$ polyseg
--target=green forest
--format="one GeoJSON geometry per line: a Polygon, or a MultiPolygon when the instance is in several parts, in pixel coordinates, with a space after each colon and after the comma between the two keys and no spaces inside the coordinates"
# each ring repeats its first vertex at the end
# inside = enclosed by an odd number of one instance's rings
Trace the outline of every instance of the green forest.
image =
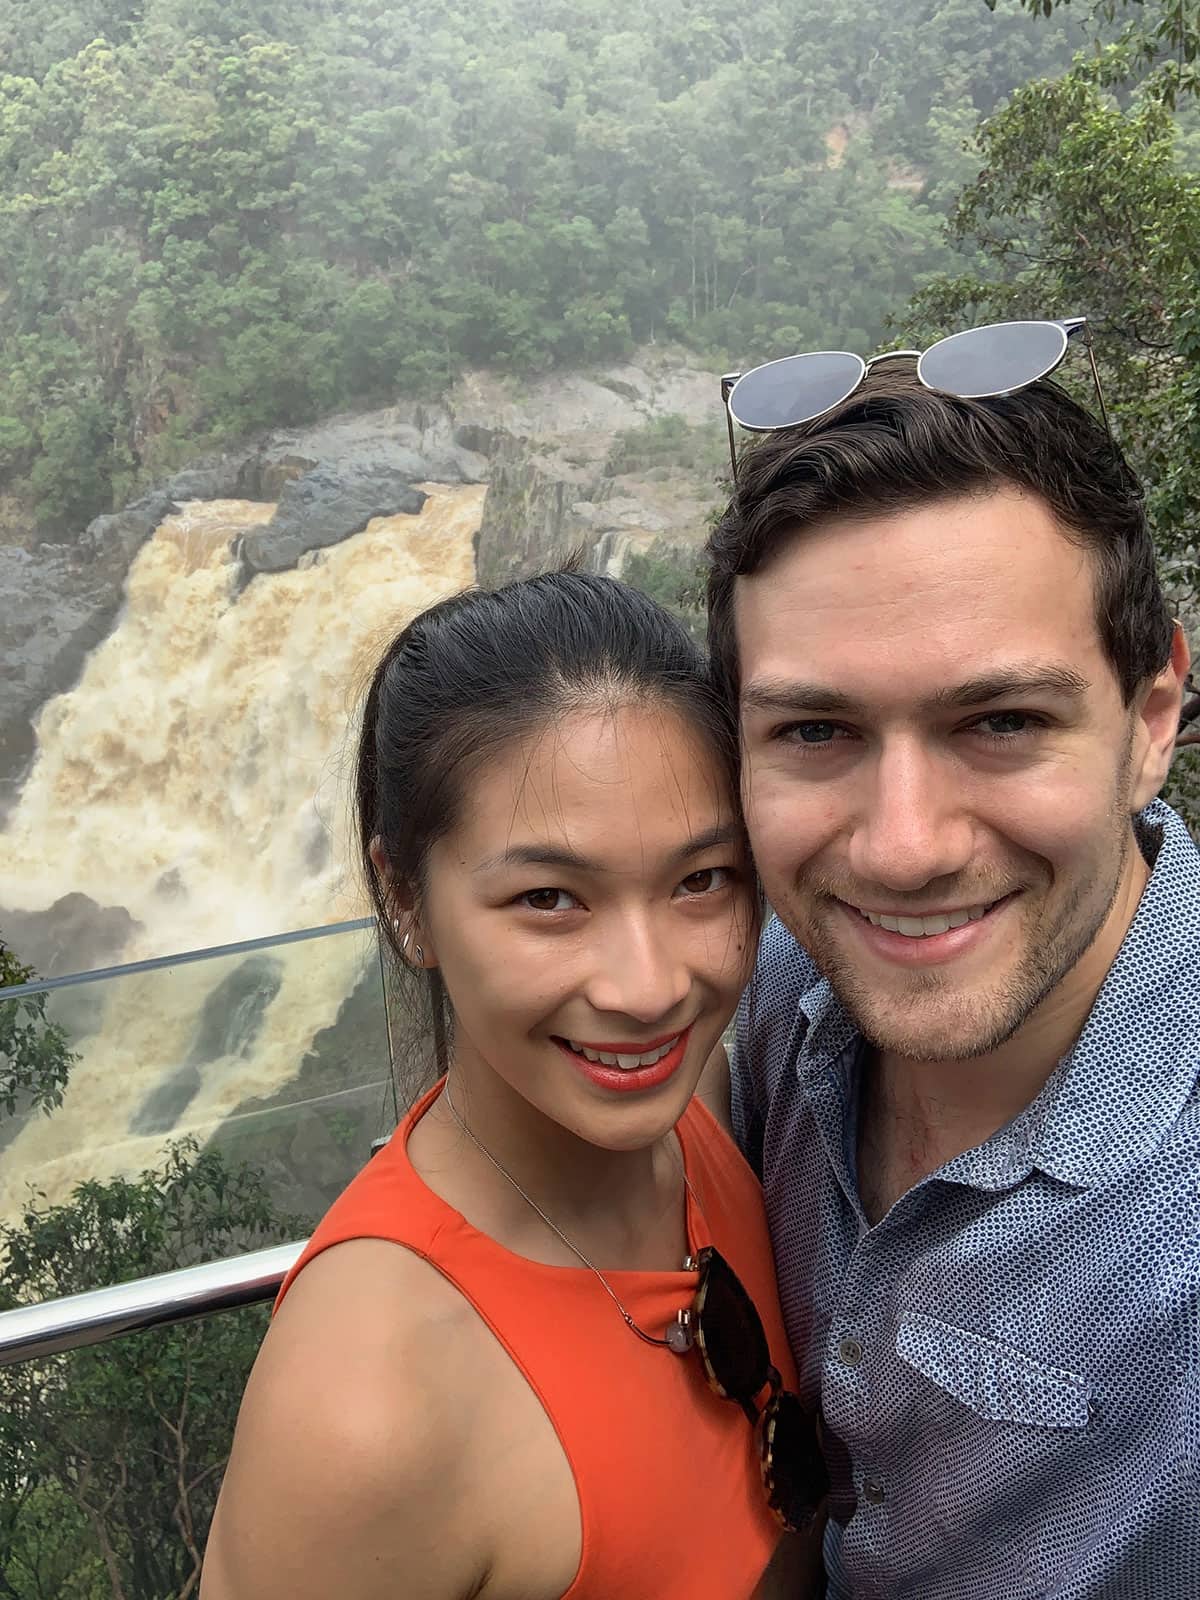
{"type": "Polygon", "coordinates": [[[332,408],[438,391],[471,363],[524,373],[621,355],[645,340],[682,342],[716,365],[828,344],[870,348],[928,275],[958,269],[968,259],[942,226],[957,188],[977,164],[963,146],[977,122],[1031,75],[1066,66],[1084,31],[1068,13],[1037,25],[1009,0],[992,13],[978,0],[760,0],[746,8],[667,0],[651,9],[627,0],[407,0],[44,0],[33,29],[27,0],[0,1],[0,488],[17,492],[44,529],[62,534],[120,503],[149,475],[248,430],[308,420],[332,408]]]}
{"type": "MultiPolygon", "coordinates": [[[[169,469],[267,426],[303,423],[333,409],[438,394],[471,365],[529,374],[616,358],[652,341],[684,347],[714,371],[804,349],[908,344],[999,315],[1089,315],[1118,437],[1145,478],[1165,577],[1196,638],[1200,480],[1200,0],[752,0],[736,8],[692,0],[474,0],[0,0],[0,514],[34,540],[63,541],[169,469]]],[[[188,1600],[196,1594],[204,1540],[242,1386],[265,1319],[255,1310],[0,1371],[0,1600],[188,1600]]],[[[215,1151],[177,1146],[140,1178],[82,1185],[66,1206],[31,1200],[20,1225],[0,1230],[0,1309],[297,1236],[307,1221],[278,1214],[266,1176],[215,1151]]],[[[0,1144],[17,1108],[55,1107],[76,1057],[37,997],[0,1002],[0,1144]]],[[[695,615],[698,589],[684,562],[651,551],[630,576],[695,615]]],[[[1170,797],[1200,819],[1200,732],[1184,732],[1170,797]]],[[[617,441],[627,456],[695,448],[681,418],[617,441]]],[[[31,976],[0,944],[0,987],[31,976]]],[[[1068,361],[1060,376],[1088,398],[1084,365],[1068,361]]]]}

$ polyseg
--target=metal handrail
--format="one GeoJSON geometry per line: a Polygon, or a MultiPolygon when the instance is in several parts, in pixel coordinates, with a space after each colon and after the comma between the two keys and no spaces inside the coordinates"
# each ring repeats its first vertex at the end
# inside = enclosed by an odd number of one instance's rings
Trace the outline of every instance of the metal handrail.
{"type": "Polygon", "coordinates": [[[302,1242],[271,1247],[222,1261],[181,1268],[135,1281],[0,1312],[0,1366],[47,1357],[144,1330],[166,1326],[273,1299],[285,1276],[305,1248],[302,1242]]]}
{"type": "Polygon", "coordinates": [[[373,917],[365,917],[226,944],[144,959],[127,964],[89,970],[53,978],[37,978],[21,984],[0,988],[0,1001],[91,983],[105,981],[227,956],[238,955],[370,928],[376,923],[373,917]]]}

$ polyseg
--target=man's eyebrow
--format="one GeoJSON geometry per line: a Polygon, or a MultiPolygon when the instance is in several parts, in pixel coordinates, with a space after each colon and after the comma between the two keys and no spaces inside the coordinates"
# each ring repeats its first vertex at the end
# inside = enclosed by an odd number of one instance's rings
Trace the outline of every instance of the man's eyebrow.
{"type": "MultiPolygon", "coordinates": [[[[480,862],[473,870],[476,875],[482,875],[505,868],[524,866],[543,866],[582,873],[602,874],[610,870],[603,864],[548,842],[515,845],[480,862]]],[[[710,849],[734,843],[740,838],[740,830],[733,820],[713,826],[695,835],[673,852],[671,858],[672,864],[680,864],[710,849]]]]}
{"type": "Polygon", "coordinates": [[[953,687],[938,691],[931,699],[934,706],[968,707],[1025,694],[1050,694],[1077,702],[1087,694],[1090,685],[1087,679],[1065,664],[1041,663],[986,672],[953,687]]]}
{"type": "MultiPolygon", "coordinates": [[[[928,708],[968,707],[1023,694],[1047,693],[1074,701],[1084,698],[1090,686],[1088,680],[1064,663],[1035,663],[988,671],[957,685],[938,690],[926,702],[928,708]]],[[[742,709],[794,714],[823,712],[861,714],[870,709],[862,702],[830,686],[814,682],[765,679],[746,684],[741,694],[742,709]]]]}
{"type": "Polygon", "coordinates": [[[774,712],[787,712],[820,710],[846,712],[859,711],[863,709],[860,703],[844,693],[828,686],[812,682],[766,679],[754,681],[742,688],[741,701],[743,708],[774,712]]]}

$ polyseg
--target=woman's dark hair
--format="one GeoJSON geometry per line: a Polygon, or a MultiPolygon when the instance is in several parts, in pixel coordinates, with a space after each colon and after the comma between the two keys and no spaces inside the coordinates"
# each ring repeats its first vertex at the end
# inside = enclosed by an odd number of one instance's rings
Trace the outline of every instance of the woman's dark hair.
{"type": "MultiPolygon", "coordinates": [[[[564,569],[510,583],[493,591],[471,589],[441,602],[414,618],[389,644],[376,668],[365,701],[356,765],[356,809],[363,863],[382,936],[394,957],[397,974],[409,971],[392,922],[397,913],[392,886],[400,884],[420,907],[430,849],[456,825],[471,777],[513,742],[574,710],[643,702],[673,708],[706,739],[736,795],[736,732],[726,704],[712,683],[705,657],[683,625],[643,593],[610,578],[564,569]],[[370,852],[376,839],[386,863],[386,876],[377,869],[370,852]]],[[[417,1019],[420,1033],[431,1042],[437,1072],[447,1067],[450,1009],[439,972],[425,972],[428,1017],[417,1019]]]]}
{"type": "Polygon", "coordinates": [[[1147,678],[1157,675],[1171,658],[1172,621],[1159,580],[1139,482],[1103,426],[1056,384],[1041,381],[1013,395],[968,401],[924,388],[912,370],[892,361],[875,370],[850,398],[811,423],[769,434],[743,452],[733,499],[709,540],[709,643],[715,672],[726,694],[735,701],[740,687],[732,602],[736,578],[754,573],[807,529],[835,517],[863,518],[909,509],[938,499],[1013,486],[1033,492],[1049,505],[1065,537],[1088,552],[1093,566],[1096,613],[1100,639],[1128,704],[1147,678]]]}

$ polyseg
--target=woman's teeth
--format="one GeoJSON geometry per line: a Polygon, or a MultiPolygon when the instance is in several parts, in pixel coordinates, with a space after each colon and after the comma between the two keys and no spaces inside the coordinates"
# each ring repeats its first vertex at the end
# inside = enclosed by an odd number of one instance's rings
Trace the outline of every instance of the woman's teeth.
{"type": "Polygon", "coordinates": [[[677,1045],[680,1035],[651,1050],[640,1054],[600,1052],[592,1050],[573,1040],[567,1041],[571,1049],[593,1063],[615,1066],[626,1071],[641,1067],[653,1065],[667,1055],[677,1045]]]}

